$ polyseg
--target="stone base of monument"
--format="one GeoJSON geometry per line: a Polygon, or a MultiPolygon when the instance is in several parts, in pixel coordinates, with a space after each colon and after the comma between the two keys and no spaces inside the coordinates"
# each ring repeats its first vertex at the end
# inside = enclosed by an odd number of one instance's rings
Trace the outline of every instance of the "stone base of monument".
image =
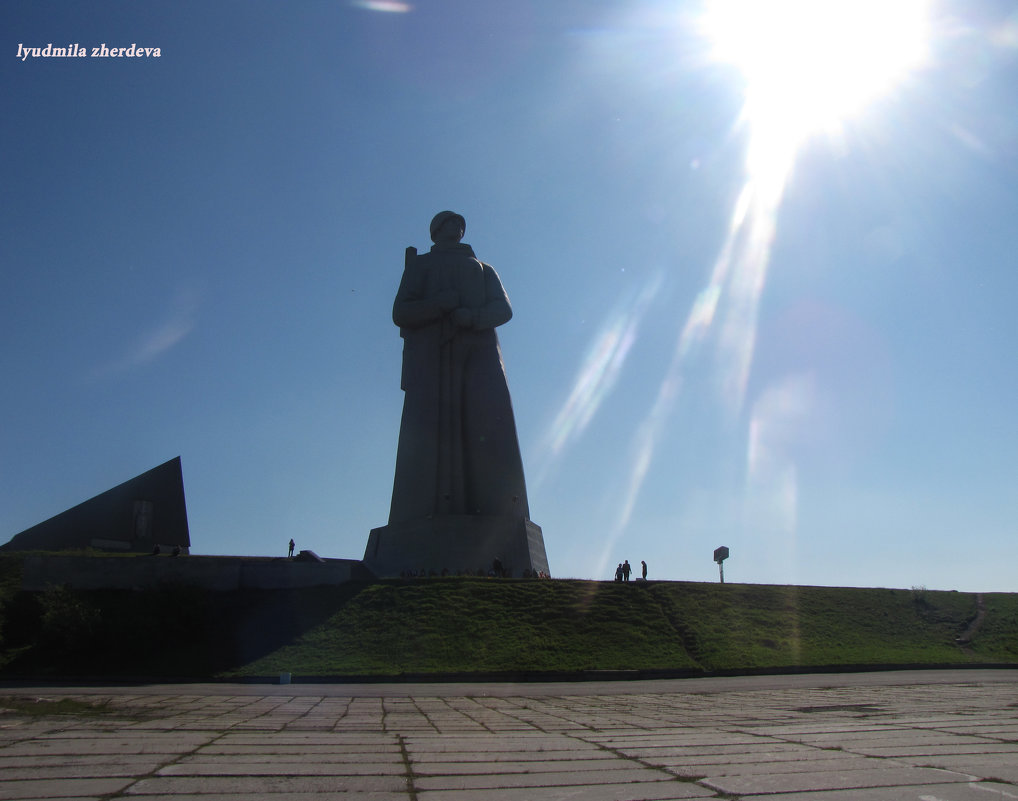
{"type": "Polygon", "coordinates": [[[432,518],[383,526],[370,532],[363,562],[365,566],[380,578],[414,574],[487,575],[497,558],[508,576],[521,577],[525,571],[549,574],[542,529],[531,521],[519,518],[487,516],[437,516],[432,518]]]}

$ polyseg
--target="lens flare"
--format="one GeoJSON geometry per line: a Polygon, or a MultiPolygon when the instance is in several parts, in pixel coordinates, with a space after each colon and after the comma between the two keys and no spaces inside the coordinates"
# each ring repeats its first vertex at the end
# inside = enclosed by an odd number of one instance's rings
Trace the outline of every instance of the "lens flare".
{"type": "Polygon", "coordinates": [[[712,0],[702,20],[703,31],[713,43],[715,59],[736,65],[746,80],[742,120],[747,125],[746,180],[733,213],[729,233],[718,260],[712,285],[718,286],[731,270],[718,345],[721,369],[720,392],[734,414],[742,409],[754,349],[759,301],[764,286],[783,193],[803,140],[819,129],[838,124],[876,96],[893,88],[928,59],[930,16],[926,0],[779,0],[763,4],[749,0],[712,0]]]}
{"type": "MultiPolygon", "coordinates": [[[[713,46],[715,59],[737,66],[746,84],[741,121],[747,129],[746,176],[709,286],[721,288],[720,323],[716,341],[718,390],[733,420],[742,413],[756,342],[759,305],[766,279],[783,195],[802,142],[820,130],[837,130],[841,123],[879,95],[889,92],[928,60],[930,31],[928,0],[776,0],[764,4],[748,0],[710,0],[701,27],[713,46]]],[[[754,408],[747,445],[747,505],[766,515],[792,543],[797,522],[798,478],[794,458],[775,450],[774,435],[778,411],[803,398],[804,388],[796,383],[761,399],[754,408]]]]}
{"type": "MultiPolygon", "coordinates": [[[[736,66],[744,82],[744,99],[738,123],[746,132],[744,178],[730,216],[728,228],[708,278],[678,330],[673,350],[653,401],[634,431],[630,460],[615,521],[604,540],[599,571],[617,562],[610,555],[627,526],[686,378],[704,365],[700,354],[707,353],[725,429],[731,433],[744,418],[748,385],[756,344],[760,302],[766,282],[782,199],[804,140],[820,131],[833,131],[877,97],[891,91],[928,60],[930,28],[927,0],[707,0],[699,26],[711,51],[711,59],[736,66]]],[[[792,548],[797,522],[799,479],[793,454],[778,454],[773,448],[774,417],[754,407],[747,443],[738,440],[747,461],[746,511],[764,508],[792,548]]],[[[635,337],[636,316],[623,315],[605,327],[579,373],[570,396],[548,433],[548,448],[555,457],[581,434],[612,387],[635,337]]]]}
{"type": "Polygon", "coordinates": [[[789,375],[768,387],[753,404],[749,425],[745,506],[746,529],[767,538],[769,557],[782,565],[782,571],[793,570],[796,561],[799,495],[799,471],[794,451],[803,436],[802,429],[813,413],[816,400],[815,376],[807,373],[789,375]]]}
{"type": "MultiPolygon", "coordinates": [[[[763,4],[754,0],[715,0],[708,4],[702,27],[714,44],[714,57],[738,66],[746,81],[742,121],[747,127],[746,179],[734,206],[727,233],[707,284],[697,295],[680,333],[654,403],[635,434],[631,465],[619,514],[602,554],[600,569],[612,563],[609,553],[626,528],[692,357],[709,338],[714,343],[716,387],[729,420],[736,421],[742,415],[755,346],[760,299],[765,285],[782,197],[804,138],[821,128],[833,126],[878,94],[891,88],[926,59],[928,32],[927,0],[777,0],[763,4]]],[[[798,478],[794,461],[768,454],[771,418],[753,417],[748,443],[749,505],[765,504],[768,515],[792,544],[797,522],[798,478]]]]}

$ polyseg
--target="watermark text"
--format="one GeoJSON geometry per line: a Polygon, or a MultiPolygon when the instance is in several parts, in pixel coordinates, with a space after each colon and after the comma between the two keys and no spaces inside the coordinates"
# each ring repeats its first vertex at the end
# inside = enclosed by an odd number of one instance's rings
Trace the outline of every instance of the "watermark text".
{"type": "Polygon", "coordinates": [[[31,58],[161,58],[161,47],[143,47],[133,43],[128,47],[110,47],[105,42],[98,46],[84,46],[79,43],[70,43],[65,46],[54,46],[51,42],[44,47],[34,47],[26,46],[22,43],[18,44],[17,57],[23,62],[31,58]]]}

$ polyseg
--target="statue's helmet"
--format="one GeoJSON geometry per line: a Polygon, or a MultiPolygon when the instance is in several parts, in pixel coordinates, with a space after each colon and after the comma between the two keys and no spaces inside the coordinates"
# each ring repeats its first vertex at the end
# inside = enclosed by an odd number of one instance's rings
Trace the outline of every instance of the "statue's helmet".
{"type": "Polygon", "coordinates": [[[430,224],[430,234],[432,241],[435,241],[436,234],[443,224],[451,218],[457,218],[465,231],[465,218],[461,215],[452,211],[444,210],[435,215],[430,224]]]}

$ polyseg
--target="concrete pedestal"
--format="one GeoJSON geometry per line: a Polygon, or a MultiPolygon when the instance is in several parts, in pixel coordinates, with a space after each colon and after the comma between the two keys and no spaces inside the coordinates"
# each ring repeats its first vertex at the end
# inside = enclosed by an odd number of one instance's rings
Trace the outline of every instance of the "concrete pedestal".
{"type": "Polygon", "coordinates": [[[523,570],[549,572],[541,527],[531,521],[521,518],[486,516],[437,516],[431,518],[389,525],[374,529],[370,532],[363,562],[377,577],[399,577],[403,571],[433,571],[440,576],[444,569],[451,574],[464,573],[475,575],[480,571],[488,572],[497,557],[512,577],[522,577],[523,570]]]}

